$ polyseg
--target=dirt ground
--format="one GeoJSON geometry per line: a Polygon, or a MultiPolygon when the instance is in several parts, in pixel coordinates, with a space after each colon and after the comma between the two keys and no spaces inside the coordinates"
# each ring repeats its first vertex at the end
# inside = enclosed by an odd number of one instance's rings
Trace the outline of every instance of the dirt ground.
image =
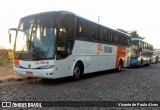
{"type": "Polygon", "coordinates": [[[17,79],[18,81],[18,79],[27,78],[25,77],[16,75],[14,72],[13,68],[13,64],[11,63],[6,63],[4,64],[0,64],[0,82],[9,80],[13,79],[17,79]]]}

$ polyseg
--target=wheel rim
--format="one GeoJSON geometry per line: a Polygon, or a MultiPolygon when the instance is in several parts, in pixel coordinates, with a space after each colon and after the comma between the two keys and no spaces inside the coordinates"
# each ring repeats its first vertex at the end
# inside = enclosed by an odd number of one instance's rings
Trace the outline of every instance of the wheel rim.
{"type": "Polygon", "coordinates": [[[76,78],[78,78],[79,77],[81,72],[79,67],[75,67],[74,72],[75,79],[76,78]]]}

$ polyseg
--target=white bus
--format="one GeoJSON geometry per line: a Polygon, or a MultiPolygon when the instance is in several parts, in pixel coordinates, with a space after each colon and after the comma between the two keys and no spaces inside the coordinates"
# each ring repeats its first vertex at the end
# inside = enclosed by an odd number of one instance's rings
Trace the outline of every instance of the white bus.
{"type": "Polygon", "coordinates": [[[79,79],[82,74],[90,73],[94,72],[107,70],[112,69],[116,69],[120,72],[122,67],[128,67],[130,60],[131,44],[131,40],[130,36],[125,34],[93,22],[78,16],[76,14],[66,11],[54,11],[52,12],[46,12],[32,15],[21,18],[19,25],[17,29],[13,28],[9,29],[9,38],[13,37],[12,31],[17,34],[15,35],[14,52],[14,70],[17,75],[21,75],[25,76],[47,78],[58,78],[71,76],[75,79],[79,79]]]}

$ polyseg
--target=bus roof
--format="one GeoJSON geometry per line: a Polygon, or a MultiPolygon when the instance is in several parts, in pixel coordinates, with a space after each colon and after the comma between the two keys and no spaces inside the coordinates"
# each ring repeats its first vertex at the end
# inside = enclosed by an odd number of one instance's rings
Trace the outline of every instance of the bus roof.
{"type": "Polygon", "coordinates": [[[57,13],[58,15],[58,13],[63,14],[71,14],[76,15],[74,13],[67,11],[47,11],[49,12],[44,12],[33,14],[26,16],[25,16],[20,19],[24,19],[36,16],[43,15],[45,15],[52,14],[50,15],[55,14],[57,13]]]}
{"type": "Polygon", "coordinates": [[[75,13],[68,11],[47,11],[49,12],[44,12],[33,14],[26,16],[22,17],[20,20],[34,17],[35,16],[45,15],[49,15],[50,13],[50,15],[55,14],[59,14],[57,13],[62,14],[68,14],[73,15],[77,17],[81,18],[93,23],[97,24],[97,25],[105,27],[113,31],[115,31],[119,33],[124,34],[131,37],[129,34],[123,32],[110,28],[107,26],[105,26],[101,24],[95,22],[85,18],[75,14],[75,13]]]}
{"type": "Polygon", "coordinates": [[[131,40],[141,40],[143,39],[137,38],[131,38],[131,40]]]}

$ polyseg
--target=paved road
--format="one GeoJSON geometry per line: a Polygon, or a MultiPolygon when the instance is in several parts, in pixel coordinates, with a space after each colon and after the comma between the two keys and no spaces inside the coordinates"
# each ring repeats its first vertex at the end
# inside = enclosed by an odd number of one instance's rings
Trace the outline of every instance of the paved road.
{"type": "Polygon", "coordinates": [[[0,99],[3,101],[58,101],[160,101],[160,63],[157,65],[153,64],[150,66],[148,66],[140,68],[127,68],[123,69],[123,71],[119,73],[112,71],[108,71],[96,73],[91,74],[83,76],[82,80],[77,81],[73,81],[69,78],[66,78],[54,80],[43,80],[39,78],[33,78],[25,80],[17,81],[13,81],[5,82],[0,84],[0,99]]]}

